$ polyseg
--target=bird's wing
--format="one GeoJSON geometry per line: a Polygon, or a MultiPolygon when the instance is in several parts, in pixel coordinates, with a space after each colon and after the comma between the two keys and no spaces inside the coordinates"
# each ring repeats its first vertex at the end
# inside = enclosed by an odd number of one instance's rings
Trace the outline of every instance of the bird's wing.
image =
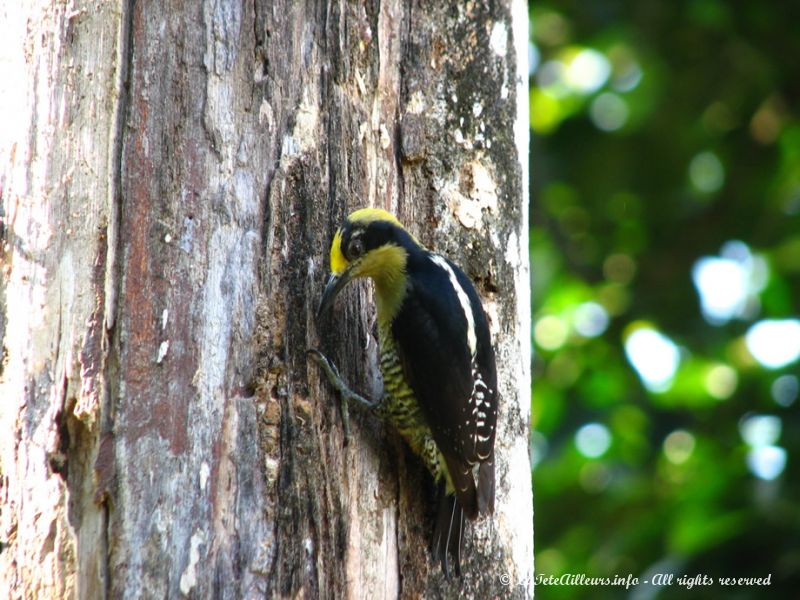
{"type": "MultiPolygon", "coordinates": [[[[404,373],[427,420],[439,449],[446,460],[448,471],[465,514],[472,519],[478,514],[478,503],[472,465],[493,459],[495,410],[488,410],[494,403],[496,384],[494,362],[485,315],[471,283],[456,266],[449,263],[450,271],[443,267],[419,269],[411,280],[418,283],[409,288],[400,310],[393,322],[393,334],[404,373]],[[468,345],[469,319],[465,316],[464,303],[466,299],[455,293],[451,277],[457,277],[459,286],[469,300],[477,348],[473,358],[468,345]],[[490,359],[490,365],[479,364],[490,359]]],[[[485,498],[480,504],[486,506],[485,498]]]]}

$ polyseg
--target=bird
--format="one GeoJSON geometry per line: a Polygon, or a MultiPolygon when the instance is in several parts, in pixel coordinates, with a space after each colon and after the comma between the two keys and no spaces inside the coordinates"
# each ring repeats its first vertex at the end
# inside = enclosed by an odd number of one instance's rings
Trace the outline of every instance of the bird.
{"type": "Polygon", "coordinates": [[[451,556],[456,575],[460,577],[466,519],[473,520],[493,513],[495,496],[495,441],[498,401],[496,364],[488,320],[476,289],[467,275],[452,261],[427,249],[390,212],[377,208],[363,208],[350,213],[334,234],[330,249],[330,271],[317,312],[318,320],[329,311],[339,293],[355,278],[369,278],[374,283],[383,395],[377,402],[354,393],[342,379],[332,360],[315,348],[308,352],[321,366],[331,384],[345,400],[354,400],[371,408],[398,431],[437,482],[441,495],[431,550],[447,577],[450,573],[451,556]]]}

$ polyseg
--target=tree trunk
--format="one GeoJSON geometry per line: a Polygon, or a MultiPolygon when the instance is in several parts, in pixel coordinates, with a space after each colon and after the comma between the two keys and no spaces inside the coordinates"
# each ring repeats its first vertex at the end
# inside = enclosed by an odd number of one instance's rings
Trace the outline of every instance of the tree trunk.
{"type": "Polygon", "coordinates": [[[526,176],[527,10],[520,0],[485,3],[337,2],[124,1],[55,3],[32,0],[3,8],[1,73],[0,286],[0,597],[308,597],[532,596],[532,509],[528,452],[530,334],[526,176]],[[345,446],[339,402],[305,351],[313,345],[328,352],[355,388],[368,393],[379,389],[371,289],[365,284],[342,294],[333,317],[317,323],[314,314],[327,270],[327,250],[333,231],[348,211],[368,204],[392,210],[423,243],[458,262],[476,282],[492,322],[502,391],[497,446],[497,503],[495,515],[470,526],[463,578],[447,580],[429,557],[436,493],[426,471],[392,430],[367,411],[353,410],[352,438],[345,446]]]}

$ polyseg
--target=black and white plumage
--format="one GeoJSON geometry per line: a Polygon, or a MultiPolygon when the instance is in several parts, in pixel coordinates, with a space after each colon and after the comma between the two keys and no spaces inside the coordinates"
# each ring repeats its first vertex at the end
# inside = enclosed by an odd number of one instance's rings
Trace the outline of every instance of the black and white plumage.
{"type": "Polygon", "coordinates": [[[434,552],[448,571],[449,555],[453,555],[458,573],[463,545],[464,516],[471,520],[494,511],[494,448],[498,402],[496,365],[487,318],[472,282],[453,262],[424,248],[390,213],[375,209],[363,209],[350,215],[336,234],[331,249],[331,276],[319,309],[324,310],[347,282],[357,277],[370,277],[375,283],[385,395],[378,411],[395,425],[444,489],[434,535],[434,552]]]}
{"type": "MultiPolygon", "coordinates": [[[[494,469],[493,454],[496,420],[496,369],[487,320],[473,285],[459,268],[442,257],[425,251],[408,260],[409,287],[404,301],[392,323],[392,330],[405,377],[422,409],[437,445],[446,462],[448,472],[461,507],[469,518],[475,518],[479,513],[478,491],[472,471],[474,466],[485,469],[494,469]]],[[[482,506],[489,508],[493,505],[493,488],[483,490],[482,506]]]]}

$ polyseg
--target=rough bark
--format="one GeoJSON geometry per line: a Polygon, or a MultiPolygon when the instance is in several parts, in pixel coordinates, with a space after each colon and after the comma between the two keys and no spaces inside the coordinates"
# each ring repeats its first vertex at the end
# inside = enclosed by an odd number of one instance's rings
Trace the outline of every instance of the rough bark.
{"type": "Polygon", "coordinates": [[[211,1],[195,3],[126,0],[106,3],[32,1],[3,8],[0,113],[14,116],[0,136],[1,251],[0,256],[0,597],[439,597],[529,597],[532,593],[532,513],[528,454],[529,358],[525,96],[526,10],[522,2],[415,3],[410,0],[375,2],[211,1]],[[370,286],[358,284],[341,297],[333,318],[317,323],[313,315],[326,273],[329,238],[346,212],[366,204],[392,209],[424,243],[457,261],[476,282],[492,319],[501,383],[496,514],[470,528],[463,578],[447,581],[429,558],[435,494],[427,473],[396,435],[366,411],[353,411],[353,439],[345,446],[338,402],[304,353],[311,345],[326,350],[357,389],[372,394],[379,388],[370,286]]]}

